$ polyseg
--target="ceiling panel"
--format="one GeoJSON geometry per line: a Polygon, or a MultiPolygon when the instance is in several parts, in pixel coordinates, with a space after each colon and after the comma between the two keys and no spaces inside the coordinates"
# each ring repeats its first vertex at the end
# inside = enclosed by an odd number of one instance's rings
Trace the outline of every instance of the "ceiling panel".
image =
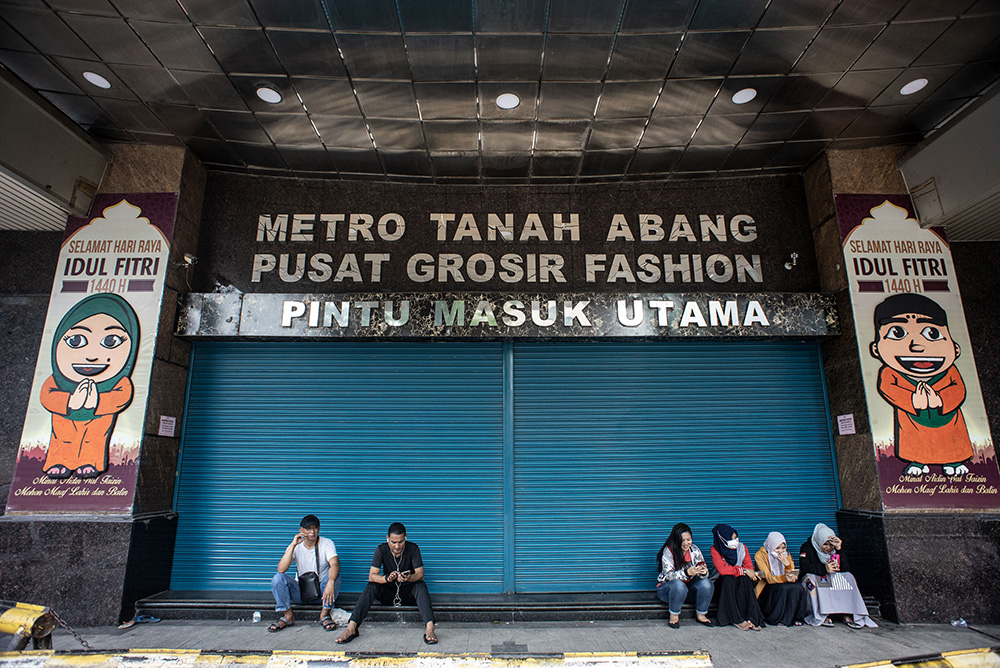
{"type": "MultiPolygon", "coordinates": [[[[794,73],[824,73],[846,71],[869,47],[874,39],[884,30],[884,25],[834,26],[826,27],[821,30],[793,68],[794,73]]],[[[878,69],[875,65],[864,69],[878,69]]]]}
{"type": "Polygon", "coordinates": [[[296,0],[292,2],[288,0],[251,0],[251,5],[259,20],[262,24],[272,27],[327,30],[329,26],[320,0],[296,0]]]}
{"type": "Polygon", "coordinates": [[[350,81],[337,79],[293,78],[291,81],[302,100],[307,111],[312,114],[340,116],[362,116],[350,81]]]}
{"type": "Polygon", "coordinates": [[[598,119],[619,118],[647,117],[657,98],[663,85],[661,79],[651,81],[621,82],[609,82],[604,85],[600,95],[600,102],[596,113],[598,119]]]}
{"type": "Polygon", "coordinates": [[[362,119],[354,117],[311,115],[310,119],[317,129],[323,143],[329,148],[372,148],[372,142],[368,132],[368,128],[362,119]]]}
{"type": "Polygon", "coordinates": [[[622,0],[549,0],[548,31],[555,33],[573,33],[612,34],[617,30],[622,8],[622,0]]]}
{"type": "Polygon", "coordinates": [[[223,139],[235,141],[254,143],[260,143],[268,141],[268,137],[254,115],[248,112],[209,111],[204,114],[223,139]]]}
{"type": "Polygon", "coordinates": [[[688,33],[684,40],[669,75],[674,78],[722,75],[728,74],[750,35],[750,31],[724,31],[716,32],[688,33]]]}
{"type": "Polygon", "coordinates": [[[593,124],[593,129],[588,147],[591,151],[596,150],[615,150],[627,148],[636,148],[645,128],[645,119],[619,119],[617,120],[596,120],[593,124]]]}
{"type": "Polygon", "coordinates": [[[516,121],[491,121],[481,123],[482,149],[484,153],[505,153],[522,152],[526,154],[532,149],[534,122],[516,121]]]}
{"type": "Polygon", "coordinates": [[[249,4],[244,0],[227,0],[223,3],[216,0],[183,0],[183,8],[195,24],[200,25],[245,26],[257,26],[258,22],[249,4]]]}
{"type": "Polygon", "coordinates": [[[0,63],[101,141],[184,143],[214,169],[314,177],[470,182],[494,179],[511,183],[649,179],[680,175],[794,172],[825,148],[889,145],[918,141],[995,84],[1000,73],[1000,3],[977,0],[440,0],[430,12],[422,0],[157,0],[0,0],[0,63]],[[903,97],[900,88],[917,77],[929,80],[923,91],[903,97]],[[261,85],[277,90],[282,100],[270,105],[256,96],[261,85]],[[519,96],[517,106],[502,110],[495,102],[503,92],[519,96]],[[757,97],[744,105],[733,101],[734,92],[753,87],[757,97]],[[111,87],[101,89],[85,81],[85,71],[105,77],[111,87]]]}
{"type": "Polygon", "coordinates": [[[356,80],[354,85],[363,113],[371,117],[390,118],[419,119],[412,83],[406,81],[390,81],[356,80]]]}
{"type": "Polygon", "coordinates": [[[603,87],[600,82],[579,83],[571,82],[552,82],[546,81],[542,83],[538,109],[538,119],[568,119],[593,116],[603,87]]]}
{"type": "Polygon", "coordinates": [[[784,74],[797,62],[816,35],[816,29],[772,29],[754,31],[735,64],[731,73],[749,75],[784,74]]]}
{"type": "Polygon", "coordinates": [[[466,119],[475,118],[477,114],[477,92],[476,85],[472,82],[416,82],[415,91],[422,119],[466,119]]]}
{"type": "Polygon", "coordinates": [[[555,80],[583,80],[602,79],[605,74],[613,43],[613,37],[609,35],[549,35],[545,41],[545,57],[542,70],[542,79],[555,80]]]}
{"type": "Polygon", "coordinates": [[[20,36],[40,52],[50,56],[62,56],[98,60],[99,58],[62,20],[58,14],[44,9],[23,7],[0,3],[0,16],[15,29],[20,36]]]}
{"type": "Polygon", "coordinates": [[[376,146],[380,151],[384,149],[407,150],[423,150],[426,144],[419,121],[412,121],[389,119],[374,118],[369,120],[369,127],[376,146]]]}
{"type": "Polygon", "coordinates": [[[435,152],[458,151],[475,151],[479,149],[479,125],[474,121],[427,121],[423,123],[424,131],[429,149],[435,152]]]}
{"type": "Polygon", "coordinates": [[[215,72],[221,71],[221,67],[201,35],[193,25],[138,21],[133,21],[129,24],[143,40],[160,63],[166,67],[185,70],[215,72]]]}
{"type": "MultiPolygon", "coordinates": [[[[10,51],[0,51],[0,62],[21,79],[30,86],[39,91],[50,91],[66,93],[83,93],[80,87],[61,70],[55,65],[53,61],[38,53],[10,51]]],[[[108,68],[101,66],[104,71],[108,68]]]]}
{"type": "Polygon", "coordinates": [[[198,106],[210,109],[224,109],[242,111],[248,109],[243,97],[239,95],[228,77],[222,74],[216,74],[178,70],[173,70],[171,74],[177,81],[188,97],[198,106]]]}
{"type": "Polygon", "coordinates": [[[437,33],[454,32],[462,32],[471,33],[473,29],[472,9],[473,5],[469,0],[434,0],[432,12],[425,0],[397,0],[397,7],[402,25],[402,31],[406,33],[423,32],[437,33]]]}
{"type": "Polygon", "coordinates": [[[198,137],[208,139],[222,139],[204,112],[192,107],[162,104],[149,104],[150,109],[168,129],[173,134],[185,141],[193,137],[198,137]]]}
{"type": "Polygon", "coordinates": [[[748,29],[756,26],[760,20],[764,10],[768,5],[769,0],[715,0],[699,3],[690,25],[692,30],[715,30],[748,29]]]}
{"type": "Polygon", "coordinates": [[[666,75],[673,61],[673,57],[680,45],[682,33],[671,33],[669,34],[647,34],[641,35],[621,34],[616,39],[607,79],[613,81],[645,80],[656,79],[662,80],[666,75]]]}
{"type": "Polygon", "coordinates": [[[841,0],[771,0],[758,26],[762,28],[787,27],[801,27],[818,28],[826,22],[831,12],[837,7],[841,0]]]}
{"type": "Polygon", "coordinates": [[[535,127],[535,149],[541,151],[582,151],[590,131],[591,123],[587,121],[539,121],[535,127]]]}
{"type": "Polygon", "coordinates": [[[476,46],[478,59],[477,76],[480,81],[499,81],[536,80],[540,79],[544,38],[543,34],[491,35],[487,34],[476,36],[476,46]]]}
{"type": "Polygon", "coordinates": [[[337,41],[346,65],[352,77],[365,78],[409,80],[410,75],[403,40],[400,34],[373,35],[352,33],[337,33],[337,41]]]}
{"type": "Polygon", "coordinates": [[[347,78],[348,74],[340,56],[338,47],[331,32],[324,30],[311,32],[295,30],[268,30],[266,34],[286,72],[293,75],[347,78]]]}
{"type": "Polygon", "coordinates": [[[240,28],[205,26],[198,29],[226,72],[232,73],[267,74],[283,74],[284,70],[263,31],[258,28],[240,28]]]}
{"type": "Polygon", "coordinates": [[[166,2],[151,2],[147,0],[112,0],[112,3],[121,15],[129,19],[164,21],[170,21],[187,24],[189,20],[183,8],[178,3],[166,2]]]}
{"type": "Polygon", "coordinates": [[[435,35],[422,34],[406,36],[405,40],[410,69],[413,79],[417,81],[473,81],[475,76],[475,65],[472,35],[435,35]]]}

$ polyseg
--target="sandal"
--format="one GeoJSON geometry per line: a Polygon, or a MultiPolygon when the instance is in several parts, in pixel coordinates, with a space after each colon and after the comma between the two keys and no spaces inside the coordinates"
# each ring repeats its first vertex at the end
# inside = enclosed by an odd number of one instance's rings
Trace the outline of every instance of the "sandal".
{"type": "Polygon", "coordinates": [[[845,620],[845,624],[849,627],[853,629],[860,629],[866,626],[862,623],[855,622],[852,618],[847,620],[845,620]]]}
{"type": "Polygon", "coordinates": [[[290,626],[294,625],[294,622],[289,622],[285,617],[281,617],[270,625],[267,630],[270,632],[275,633],[280,631],[290,626]]]}
{"type": "Polygon", "coordinates": [[[820,626],[825,627],[833,627],[834,625],[833,621],[827,617],[824,620],[820,625],[820,626]]]}
{"type": "Polygon", "coordinates": [[[430,636],[426,633],[423,635],[424,643],[428,645],[433,645],[438,643],[438,639],[434,636],[430,636]]]}
{"type": "Polygon", "coordinates": [[[336,644],[346,644],[351,642],[355,639],[360,635],[358,631],[352,632],[354,633],[346,634],[335,640],[336,644]]]}
{"type": "Polygon", "coordinates": [[[337,625],[331,616],[325,616],[318,621],[322,626],[324,630],[328,632],[336,629],[337,625]]]}
{"type": "Polygon", "coordinates": [[[51,479],[65,479],[70,477],[73,473],[67,467],[60,465],[55,465],[44,471],[44,474],[51,479]]]}

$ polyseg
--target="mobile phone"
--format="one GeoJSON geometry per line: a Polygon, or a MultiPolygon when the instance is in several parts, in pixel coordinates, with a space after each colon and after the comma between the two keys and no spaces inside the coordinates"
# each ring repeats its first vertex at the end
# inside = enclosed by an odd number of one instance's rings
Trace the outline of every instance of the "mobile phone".
{"type": "Polygon", "coordinates": [[[840,565],[840,555],[838,554],[831,554],[831,560],[837,565],[838,569],[840,565]]]}

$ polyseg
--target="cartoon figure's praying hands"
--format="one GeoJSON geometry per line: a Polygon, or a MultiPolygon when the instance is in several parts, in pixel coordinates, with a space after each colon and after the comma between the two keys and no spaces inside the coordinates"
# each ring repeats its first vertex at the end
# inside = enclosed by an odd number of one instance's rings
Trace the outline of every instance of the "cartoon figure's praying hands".
{"type": "Polygon", "coordinates": [[[83,379],[70,396],[68,402],[68,406],[69,410],[89,409],[96,409],[99,395],[96,383],[90,379],[83,379]]]}
{"type": "Polygon", "coordinates": [[[920,411],[930,409],[941,408],[943,404],[942,400],[935,390],[922,380],[918,384],[912,396],[912,402],[915,410],[920,411]]]}

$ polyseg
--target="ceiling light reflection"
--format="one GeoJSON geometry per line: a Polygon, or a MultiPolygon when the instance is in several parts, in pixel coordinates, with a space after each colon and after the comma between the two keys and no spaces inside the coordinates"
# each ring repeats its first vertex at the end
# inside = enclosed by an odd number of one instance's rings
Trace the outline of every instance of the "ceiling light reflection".
{"type": "Polygon", "coordinates": [[[906,84],[899,90],[902,95],[911,95],[921,90],[928,85],[928,81],[926,78],[918,78],[906,84]]]}
{"type": "Polygon", "coordinates": [[[261,100],[270,104],[276,104],[282,101],[281,95],[275,90],[265,86],[257,87],[256,94],[261,100]]]}
{"type": "Polygon", "coordinates": [[[103,89],[111,89],[111,83],[104,77],[96,73],[90,71],[86,71],[82,73],[84,78],[93,85],[103,89]]]}
{"type": "Polygon", "coordinates": [[[504,109],[513,109],[520,105],[520,99],[516,94],[510,93],[503,93],[496,98],[496,103],[499,108],[504,109]]]}
{"type": "Polygon", "coordinates": [[[757,91],[752,88],[746,88],[739,91],[733,95],[732,100],[735,104],[744,104],[753,100],[757,96],[757,91]]]}

